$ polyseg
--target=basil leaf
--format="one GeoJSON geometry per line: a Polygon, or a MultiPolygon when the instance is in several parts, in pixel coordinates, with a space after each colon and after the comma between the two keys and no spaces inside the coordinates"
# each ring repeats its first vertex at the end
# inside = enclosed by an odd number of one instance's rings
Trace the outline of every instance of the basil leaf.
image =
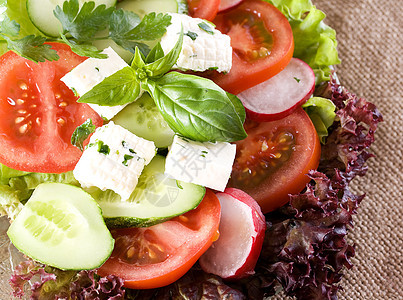
{"type": "Polygon", "coordinates": [[[179,38],[174,47],[168,54],[154,62],[146,66],[146,69],[151,72],[151,77],[157,77],[163,75],[169,71],[170,71],[177,61],[181,52],[183,43],[183,28],[182,28],[180,33],[179,38]]]}
{"type": "Polygon", "coordinates": [[[84,123],[76,128],[72,135],[71,140],[71,144],[77,147],[82,151],[84,150],[83,144],[85,140],[89,137],[89,135],[95,132],[96,126],[93,124],[91,119],[87,119],[84,123]]]}
{"type": "Polygon", "coordinates": [[[150,52],[144,61],[148,64],[152,63],[161,58],[164,57],[164,52],[162,48],[160,43],[158,42],[150,52]]]}
{"type": "Polygon", "coordinates": [[[135,101],[141,92],[140,84],[137,79],[135,71],[129,66],[122,69],[105,79],[88,92],[83,95],[77,102],[84,103],[90,103],[105,106],[110,106],[123,105],[135,101]]]}
{"type": "Polygon", "coordinates": [[[237,96],[227,92],[227,95],[229,99],[232,103],[236,110],[241,122],[244,123],[246,118],[246,114],[245,109],[241,101],[237,96]]]}
{"type": "Polygon", "coordinates": [[[246,138],[242,120],[245,112],[240,112],[240,108],[239,104],[234,104],[237,98],[229,98],[226,92],[212,81],[208,79],[176,72],[170,72],[158,80],[152,81],[148,81],[147,86],[148,90],[153,97],[156,104],[164,118],[173,130],[179,134],[190,139],[203,142],[207,141],[216,142],[214,141],[232,142],[246,138]]]}

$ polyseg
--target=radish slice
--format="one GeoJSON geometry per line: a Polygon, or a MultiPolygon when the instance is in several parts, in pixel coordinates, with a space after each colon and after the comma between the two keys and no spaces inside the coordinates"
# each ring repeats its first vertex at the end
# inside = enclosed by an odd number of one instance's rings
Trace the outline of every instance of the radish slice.
{"type": "Polygon", "coordinates": [[[228,9],[233,7],[237,5],[243,1],[244,0],[221,0],[218,12],[221,12],[228,9]]]}
{"type": "Polygon", "coordinates": [[[226,279],[236,279],[245,277],[254,273],[254,268],[259,257],[263,242],[266,227],[265,218],[261,211],[260,207],[255,200],[243,191],[233,188],[228,188],[222,193],[217,193],[216,195],[220,201],[221,207],[221,218],[219,228],[220,236],[212,245],[201,257],[199,261],[201,268],[206,272],[214,274],[226,279]]]}
{"type": "Polygon", "coordinates": [[[240,99],[245,107],[248,118],[258,122],[265,122],[280,119],[290,114],[295,109],[307,101],[314,91],[315,83],[315,76],[313,71],[308,64],[297,58],[292,58],[290,62],[285,69],[278,74],[266,81],[242,92],[237,95],[240,99]]]}

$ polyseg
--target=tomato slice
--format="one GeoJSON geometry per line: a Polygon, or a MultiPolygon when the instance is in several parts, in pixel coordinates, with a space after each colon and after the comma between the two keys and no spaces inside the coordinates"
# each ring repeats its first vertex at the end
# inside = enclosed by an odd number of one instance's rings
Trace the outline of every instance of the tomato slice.
{"type": "Polygon", "coordinates": [[[146,228],[129,228],[112,230],[112,234],[115,239],[115,247],[111,256],[98,271],[98,275],[105,276],[111,274],[116,275],[123,279],[126,287],[137,289],[146,289],[159,287],[167,285],[175,281],[184,275],[217,238],[217,232],[219,224],[221,210],[219,201],[212,191],[207,190],[204,198],[197,208],[171,220],[146,228]]]}
{"type": "Polygon", "coordinates": [[[319,163],[320,155],[320,142],[315,129],[309,117],[302,108],[299,108],[290,115],[277,121],[258,123],[249,120],[244,124],[248,135],[247,139],[237,142],[237,153],[229,185],[240,189],[246,192],[259,203],[264,213],[272,211],[287,203],[289,199],[288,195],[301,192],[310,179],[306,174],[312,169],[316,169],[319,163]]]}
{"type": "Polygon", "coordinates": [[[51,43],[53,49],[57,51],[60,57],[58,61],[48,61],[38,64],[23,58],[11,51],[0,57],[0,162],[14,169],[32,172],[57,173],[65,172],[73,169],[81,155],[81,151],[72,145],[70,141],[74,129],[83,123],[87,118],[91,118],[96,127],[102,125],[102,118],[87,105],[77,103],[75,94],[59,79],[85,59],[73,53],[67,45],[55,43],[51,43]]]}
{"type": "Polygon", "coordinates": [[[218,14],[213,21],[221,32],[230,36],[233,49],[233,58],[231,71],[227,74],[221,74],[214,72],[211,78],[226,91],[237,94],[270,78],[284,69],[292,58],[294,46],[292,29],[286,17],[276,8],[272,5],[266,2],[258,0],[246,0],[234,8],[218,14]]]}
{"type": "Polygon", "coordinates": [[[192,17],[205,19],[206,20],[212,21],[215,17],[216,16],[219,9],[220,4],[220,0],[187,0],[189,9],[189,13],[192,17]]]}

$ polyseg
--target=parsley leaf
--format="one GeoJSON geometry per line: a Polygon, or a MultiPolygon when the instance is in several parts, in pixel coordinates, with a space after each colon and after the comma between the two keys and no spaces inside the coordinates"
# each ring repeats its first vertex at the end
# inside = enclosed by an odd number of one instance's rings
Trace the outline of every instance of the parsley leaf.
{"type": "Polygon", "coordinates": [[[17,37],[19,34],[20,30],[20,26],[16,21],[12,20],[11,20],[6,16],[2,21],[0,24],[0,33],[3,34],[13,37],[17,37]]]}
{"type": "Polygon", "coordinates": [[[7,47],[21,56],[35,62],[43,62],[46,60],[58,60],[59,58],[56,51],[51,49],[51,45],[45,45],[46,38],[45,37],[30,35],[19,39],[15,38],[19,35],[20,29],[20,25],[15,21],[11,20],[6,16],[0,24],[0,35],[7,43],[7,47]]]}
{"type": "Polygon", "coordinates": [[[61,34],[61,37],[64,42],[68,45],[69,45],[72,51],[81,56],[93,57],[94,58],[105,59],[109,56],[100,52],[102,52],[102,50],[98,50],[98,48],[90,44],[80,44],[73,40],[69,40],[64,34],[61,34]]]}
{"type": "Polygon", "coordinates": [[[134,40],[138,41],[140,40],[147,41],[159,39],[166,31],[166,27],[171,24],[171,16],[167,14],[157,14],[153,12],[144,16],[144,17],[140,23],[129,31],[125,32],[111,32],[111,37],[114,41],[123,39],[124,40],[134,40]]]}
{"type": "Polygon", "coordinates": [[[89,135],[95,132],[96,126],[93,124],[91,119],[87,119],[84,123],[76,128],[72,135],[71,140],[72,145],[76,146],[77,147],[82,151],[84,150],[83,144],[85,140],[89,137],[89,135]]]}
{"type": "Polygon", "coordinates": [[[44,37],[29,35],[21,39],[13,40],[4,35],[4,39],[8,42],[8,48],[14,51],[21,56],[35,62],[43,62],[47,60],[51,61],[60,59],[56,51],[51,49],[51,45],[45,44],[46,38],[44,37]]]}
{"type": "Polygon", "coordinates": [[[68,33],[73,37],[79,41],[87,41],[95,36],[96,33],[107,28],[109,24],[110,18],[115,9],[114,7],[106,8],[106,5],[95,6],[95,2],[85,2],[80,10],[78,0],[64,1],[63,8],[58,5],[54,11],[54,15],[62,24],[64,34],[68,33]]]}

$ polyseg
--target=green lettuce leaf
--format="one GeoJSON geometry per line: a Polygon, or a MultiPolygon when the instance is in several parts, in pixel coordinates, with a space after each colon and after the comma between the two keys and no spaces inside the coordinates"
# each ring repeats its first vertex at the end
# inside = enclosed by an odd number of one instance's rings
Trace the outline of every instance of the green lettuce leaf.
{"type": "Polygon", "coordinates": [[[335,65],[340,63],[337,50],[336,32],[330,27],[326,25],[323,21],[326,15],[315,7],[310,0],[265,0],[278,8],[288,19],[291,25],[293,31],[295,47],[294,52],[294,56],[303,60],[308,63],[315,72],[316,85],[324,81],[329,81],[331,72],[330,66],[335,65]]]}
{"type": "Polygon", "coordinates": [[[23,207],[23,205],[20,200],[21,196],[20,191],[16,190],[11,187],[7,185],[0,185],[0,216],[6,215],[8,216],[10,220],[14,220],[23,207]]]}
{"type": "Polygon", "coordinates": [[[26,0],[7,0],[7,8],[6,12],[9,18],[17,22],[21,26],[20,31],[20,38],[28,35],[43,35],[33,24],[30,20],[26,7],[26,0]]]}
{"type": "Polygon", "coordinates": [[[328,99],[320,97],[312,97],[304,104],[302,106],[307,113],[311,119],[315,127],[320,139],[321,143],[325,145],[325,140],[328,135],[328,128],[333,124],[336,115],[335,112],[336,107],[332,101],[328,99]]]}

